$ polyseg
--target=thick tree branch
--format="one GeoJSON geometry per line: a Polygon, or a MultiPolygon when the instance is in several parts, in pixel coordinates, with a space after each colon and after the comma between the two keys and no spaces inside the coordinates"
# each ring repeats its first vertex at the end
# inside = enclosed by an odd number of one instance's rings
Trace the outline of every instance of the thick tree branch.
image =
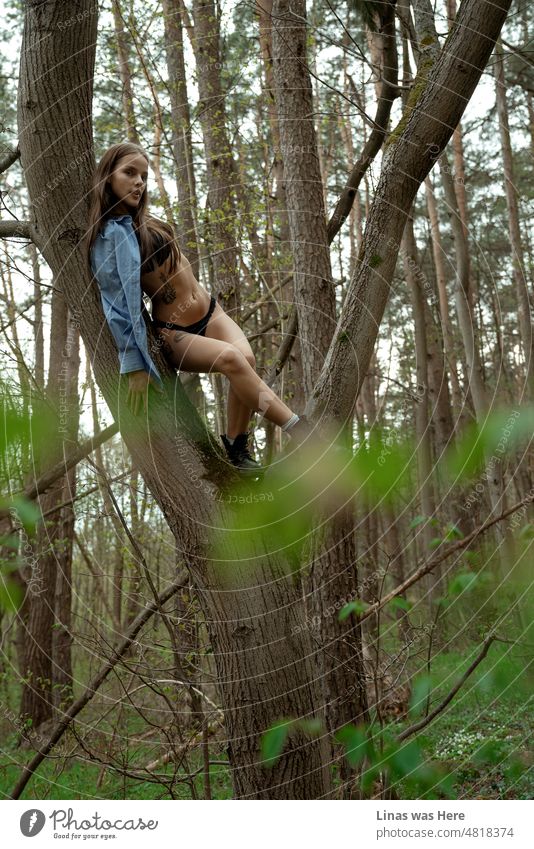
{"type": "Polygon", "coordinates": [[[19,159],[20,155],[20,150],[18,144],[10,148],[8,146],[0,155],[0,173],[2,173],[9,169],[13,163],[19,159]]]}
{"type": "Polygon", "coordinates": [[[349,284],[341,316],[312,396],[305,413],[315,420],[322,416],[326,426],[330,418],[343,422],[350,418],[373,354],[377,336],[388,299],[406,219],[418,189],[449,141],[482,75],[507,14],[512,0],[498,0],[491,4],[481,4],[479,0],[463,0],[458,15],[441,52],[434,62],[430,57],[411,92],[400,122],[386,141],[381,175],[367,222],[357,270],[349,284]],[[331,392],[332,384],[336,386],[335,398],[331,392]]]}
{"type": "Polygon", "coordinates": [[[0,238],[22,238],[34,242],[38,247],[40,242],[37,232],[32,224],[28,221],[8,220],[0,220],[0,238]]]}

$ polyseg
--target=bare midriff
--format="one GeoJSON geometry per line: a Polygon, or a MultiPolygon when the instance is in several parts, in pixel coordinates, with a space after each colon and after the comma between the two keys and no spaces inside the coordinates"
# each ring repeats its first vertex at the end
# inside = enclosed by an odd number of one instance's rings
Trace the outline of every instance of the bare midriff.
{"type": "Polygon", "coordinates": [[[210,304],[210,296],[203,286],[198,282],[186,257],[182,253],[179,267],[173,274],[169,273],[170,258],[162,265],[141,276],[141,289],[150,297],[152,304],[152,318],[162,321],[169,322],[182,326],[187,326],[201,320],[207,312],[210,304]]]}

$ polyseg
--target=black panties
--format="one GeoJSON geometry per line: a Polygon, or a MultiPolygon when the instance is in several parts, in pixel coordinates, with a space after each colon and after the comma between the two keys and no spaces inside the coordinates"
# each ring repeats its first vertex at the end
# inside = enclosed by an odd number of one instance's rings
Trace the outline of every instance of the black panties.
{"type": "Polygon", "coordinates": [[[205,316],[200,320],[187,326],[182,326],[169,322],[158,320],[154,320],[154,325],[158,327],[165,328],[171,330],[183,331],[199,335],[205,336],[205,330],[216,305],[216,300],[212,295],[208,310],[205,316]]]}

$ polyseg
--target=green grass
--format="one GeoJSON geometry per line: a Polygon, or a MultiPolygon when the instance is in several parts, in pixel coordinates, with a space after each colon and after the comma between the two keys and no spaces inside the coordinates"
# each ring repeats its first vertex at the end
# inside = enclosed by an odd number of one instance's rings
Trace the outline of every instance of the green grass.
{"type": "MultiPolygon", "coordinates": [[[[427,760],[440,766],[443,774],[452,776],[453,795],[458,798],[525,799],[534,796],[534,777],[530,742],[534,737],[532,725],[532,678],[528,669],[528,651],[498,643],[492,645],[487,657],[460,691],[447,710],[417,737],[427,760]]],[[[174,782],[172,797],[163,785],[124,777],[114,770],[89,761],[79,748],[73,756],[45,760],[28,784],[22,798],[39,800],[192,798],[188,784],[174,782]]],[[[440,702],[469,665],[475,655],[464,652],[439,653],[432,663],[431,707],[440,702]]],[[[7,797],[20,775],[22,765],[30,760],[33,753],[16,747],[16,736],[11,732],[4,740],[0,769],[0,797],[7,797]]],[[[134,743],[130,740],[148,730],[138,714],[129,714],[127,731],[130,738],[128,749],[130,769],[146,764],[163,753],[163,744],[155,739],[134,743]]],[[[213,765],[210,770],[212,799],[232,799],[230,770],[222,765],[213,765]]],[[[100,740],[88,736],[87,745],[100,750],[111,743],[113,726],[100,725],[100,740]]],[[[392,786],[400,799],[414,798],[413,784],[401,779],[392,786]]],[[[202,766],[202,752],[198,746],[189,752],[188,771],[193,772],[202,766]]],[[[126,752],[126,729],[116,736],[114,752],[118,761],[126,752]]],[[[221,744],[214,739],[210,744],[210,757],[215,760],[225,760],[221,744]]],[[[203,777],[198,774],[193,781],[199,798],[204,798],[203,777]]],[[[167,765],[158,769],[158,773],[171,777],[175,767],[167,765]]],[[[75,740],[69,734],[68,745],[74,748],[75,740]]],[[[88,710],[82,721],[90,722],[88,710]]],[[[177,775],[184,776],[183,767],[177,775]]],[[[99,711],[95,704],[91,712],[99,711]]]]}
{"type": "MultiPolygon", "coordinates": [[[[512,653],[509,646],[499,643],[492,645],[486,658],[464,685],[446,711],[424,730],[419,739],[428,758],[440,764],[453,779],[454,792],[457,798],[510,799],[530,799],[534,793],[533,753],[532,748],[533,730],[532,676],[526,651],[516,648],[512,653]]],[[[439,681],[432,693],[432,704],[439,703],[472,661],[474,655],[452,652],[437,656],[432,665],[433,679],[439,681]]],[[[402,784],[397,789],[401,798],[406,798],[402,784]]]]}

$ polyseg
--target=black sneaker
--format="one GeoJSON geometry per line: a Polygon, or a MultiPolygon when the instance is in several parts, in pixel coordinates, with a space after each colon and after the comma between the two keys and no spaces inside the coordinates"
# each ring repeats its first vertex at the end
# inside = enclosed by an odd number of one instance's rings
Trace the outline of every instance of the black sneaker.
{"type": "Polygon", "coordinates": [[[230,444],[226,435],[222,434],[221,439],[231,463],[245,476],[256,477],[262,474],[264,470],[260,463],[255,460],[251,454],[248,447],[248,439],[249,435],[248,432],[239,434],[235,438],[233,444],[230,444]]]}

